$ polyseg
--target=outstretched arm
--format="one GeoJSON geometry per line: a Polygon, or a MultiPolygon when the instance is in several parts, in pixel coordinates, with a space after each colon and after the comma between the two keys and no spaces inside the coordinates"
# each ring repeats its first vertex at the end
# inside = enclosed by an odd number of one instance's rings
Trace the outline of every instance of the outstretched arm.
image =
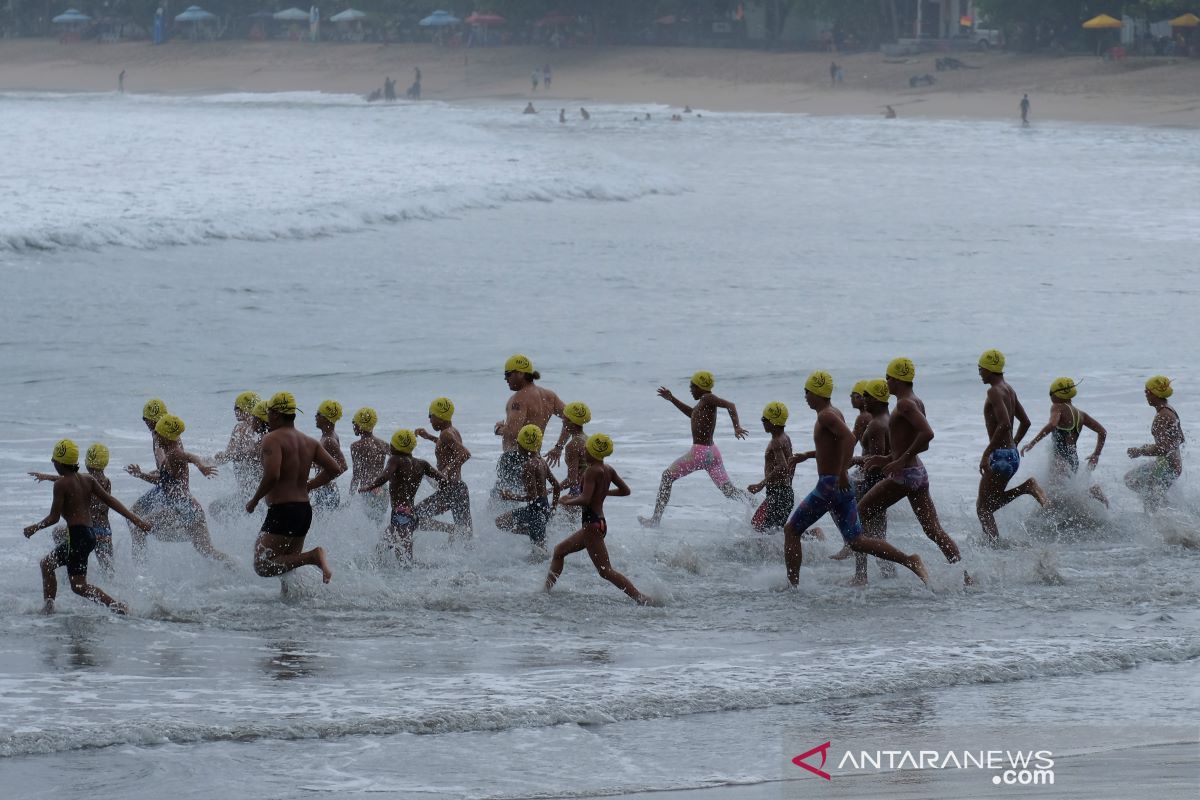
{"type": "Polygon", "coordinates": [[[56,483],[54,487],[52,503],[52,507],[49,514],[42,521],[26,527],[23,532],[26,538],[30,537],[40,530],[51,526],[55,524],[60,520],[64,499],[65,491],[61,483],[56,483]]]}
{"type": "Polygon", "coordinates": [[[1060,416],[1058,406],[1056,405],[1052,408],[1052,412],[1048,422],[1031,441],[1021,448],[1021,455],[1025,455],[1044,438],[1051,433],[1058,424],[1060,416]]]}
{"type": "Polygon", "coordinates": [[[748,431],[741,427],[736,407],[734,403],[730,401],[710,395],[713,399],[713,405],[719,408],[723,408],[727,410],[733,424],[735,437],[739,439],[743,439],[748,437],[748,431]]]}
{"type": "Polygon", "coordinates": [[[218,474],[218,469],[208,464],[195,455],[185,451],[183,455],[188,463],[196,466],[204,477],[209,478],[218,474]]]}
{"type": "Polygon", "coordinates": [[[677,399],[669,389],[664,386],[660,386],[656,393],[661,397],[669,401],[686,416],[691,417],[694,410],[694,406],[689,406],[677,399]]]}
{"type": "Polygon", "coordinates": [[[110,508],[128,520],[135,526],[144,531],[149,531],[152,525],[131,512],[98,482],[93,479],[94,487],[92,492],[110,508]]]}
{"type": "Polygon", "coordinates": [[[390,456],[383,470],[375,480],[363,485],[359,490],[360,494],[372,491],[382,486],[394,477],[399,463],[397,456],[390,456]]]}

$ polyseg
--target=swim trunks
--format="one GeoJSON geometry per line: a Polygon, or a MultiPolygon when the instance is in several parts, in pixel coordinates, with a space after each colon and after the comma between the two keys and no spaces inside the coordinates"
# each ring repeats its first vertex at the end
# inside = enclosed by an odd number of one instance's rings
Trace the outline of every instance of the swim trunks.
{"type": "Polygon", "coordinates": [[[837,476],[820,476],[816,486],[798,505],[789,522],[797,532],[802,532],[810,527],[826,513],[832,517],[842,535],[844,541],[849,542],[862,533],[862,528],[858,515],[857,506],[852,489],[841,490],[837,487],[837,476]]]}
{"type": "Polygon", "coordinates": [[[268,507],[267,514],[262,526],[261,532],[274,535],[302,538],[307,534],[311,525],[313,512],[311,504],[307,502],[290,502],[272,505],[268,507]]]}
{"type": "Polygon", "coordinates": [[[1004,448],[994,450],[989,458],[988,467],[991,472],[1006,479],[1012,478],[1019,469],[1020,461],[1019,451],[1015,448],[1004,448]]]}
{"type": "Polygon", "coordinates": [[[340,506],[341,500],[340,491],[335,483],[331,483],[320,487],[310,493],[310,501],[315,510],[323,512],[327,512],[335,510],[340,506]]]}
{"type": "Polygon", "coordinates": [[[517,493],[522,492],[522,479],[524,468],[524,460],[518,450],[514,449],[503,453],[498,460],[496,467],[497,480],[491,492],[492,498],[499,498],[502,492],[517,493]]]}
{"type": "Polygon", "coordinates": [[[546,536],[546,524],[550,516],[550,509],[547,498],[543,496],[513,511],[512,516],[515,523],[514,527],[516,531],[528,535],[531,541],[536,544],[544,544],[546,536]]]}
{"type": "Polygon", "coordinates": [[[416,517],[420,520],[428,519],[450,511],[455,525],[470,528],[472,525],[469,490],[464,481],[442,483],[435,492],[417,504],[414,510],[416,517]]]}
{"type": "Polygon", "coordinates": [[[852,480],[853,487],[855,492],[856,501],[860,501],[874,486],[885,480],[887,476],[881,471],[875,471],[869,472],[863,471],[858,475],[857,480],[852,480]]]}
{"type": "Polygon", "coordinates": [[[584,527],[590,527],[596,529],[602,537],[606,536],[607,530],[607,525],[604,517],[596,514],[590,506],[582,506],[582,523],[584,527]]]}
{"type": "Polygon", "coordinates": [[[50,553],[56,569],[66,564],[68,575],[72,577],[87,575],[88,558],[96,544],[96,538],[91,527],[81,525],[69,525],[68,530],[67,540],[59,545],[50,553]]]}
{"type": "Polygon", "coordinates": [[[416,514],[412,507],[406,504],[399,504],[393,511],[391,517],[391,525],[398,529],[415,529],[418,523],[418,519],[416,514]]]}
{"type": "Polygon", "coordinates": [[[104,524],[90,527],[95,539],[94,552],[99,556],[111,559],[113,555],[112,529],[104,524]]]}
{"type": "Polygon", "coordinates": [[[923,489],[927,489],[929,485],[928,475],[924,465],[917,465],[902,469],[898,477],[892,477],[891,480],[904,486],[909,494],[923,489]]]}
{"type": "Polygon", "coordinates": [[[765,499],[753,516],[752,525],[756,531],[773,533],[783,528],[792,512],[795,503],[794,492],[790,485],[780,484],[766,485],[766,495],[765,499]]]}
{"type": "Polygon", "coordinates": [[[678,459],[667,469],[667,473],[673,481],[697,471],[702,470],[706,471],[714,483],[720,488],[730,483],[730,479],[723,465],[723,461],[719,449],[714,445],[704,445],[694,444],[688,453],[678,459]]]}
{"type": "Polygon", "coordinates": [[[381,520],[387,520],[390,510],[390,498],[383,488],[379,488],[363,494],[367,506],[369,515],[381,520]]]}

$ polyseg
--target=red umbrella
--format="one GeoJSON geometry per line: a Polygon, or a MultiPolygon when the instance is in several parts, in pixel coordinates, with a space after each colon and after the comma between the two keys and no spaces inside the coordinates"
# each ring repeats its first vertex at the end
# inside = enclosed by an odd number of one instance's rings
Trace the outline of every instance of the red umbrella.
{"type": "Polygon", "coordinates": [[[488,14],[472,13],[465,21],[468,25],[483,26],[495,26],[504,25],[506,22],[505,18],[495,14],[488,14]]]}
{"type": "Polygon", "coordinates": [[[549,12],[542,18],[535,22],[535,27],[558,26],[574,24],[576,17],[560,12],[549,12]]]}

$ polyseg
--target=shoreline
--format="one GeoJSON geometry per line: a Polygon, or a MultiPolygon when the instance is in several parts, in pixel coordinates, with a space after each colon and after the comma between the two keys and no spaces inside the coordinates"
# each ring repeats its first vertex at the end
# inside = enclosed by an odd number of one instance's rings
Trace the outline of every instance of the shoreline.
{"type": "Polygon", "coordinates": [[[58,44],[52,40],[0,41],[0,92],[111,92],[117,89],[117,73],[126,69],[126,92],[174,95],[240,93],[314,92],[365,95],[392,76],[402,97],[416,66],[423,70],[422,99],[454,103],[513,102],[515,113],[530,100],[544,112],[590,103],[632,106],[644,104],[722,112],[797,113],[818,116],[881,116],[890,104],[901,118],[1016,120],[1021,94],[1030,93],[1033,120],[1167,127],[1200,128],[1200,60],[1137,57],[1113,64],[1088,57],[1049,57],[986,53],[955,54],[969,68],[937,72],[934,52],[904,59],[885,59],[879,52],[842,55],[678,48],[622,47],[554,51],[539,47],[440,49],[424,43],[399,45],[272,42],[174,42],[157,48],[144,42],[58,44]],[[555,77],[550,91],[530,91],[531,67],[550,62],[555,77]],[[831,59],[844,68],[844,83],[831,88],[828,74],[831,59]],[[934,86],[910,88],[908,78],[928,74],[935,78],[934,86]]]}

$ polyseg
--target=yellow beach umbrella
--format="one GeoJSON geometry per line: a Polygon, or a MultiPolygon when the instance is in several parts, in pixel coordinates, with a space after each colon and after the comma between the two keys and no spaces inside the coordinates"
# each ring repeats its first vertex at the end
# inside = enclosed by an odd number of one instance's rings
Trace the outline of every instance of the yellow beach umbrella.
{"type": "Polygon", "coordinates": [[[1119,29],[1123,27],[1123,22],[1105,14],[1101,14],[1083,23],[1082,27],[1089,30],[1096,29],[1119,29]]]}
{"type": "Polygon", "coordinates": [[[1192,28],[1200,26],[1200,17],[1192,13],[1187,13],[1169,21],[1170,27],[1188,27],[1192,28]]]}

